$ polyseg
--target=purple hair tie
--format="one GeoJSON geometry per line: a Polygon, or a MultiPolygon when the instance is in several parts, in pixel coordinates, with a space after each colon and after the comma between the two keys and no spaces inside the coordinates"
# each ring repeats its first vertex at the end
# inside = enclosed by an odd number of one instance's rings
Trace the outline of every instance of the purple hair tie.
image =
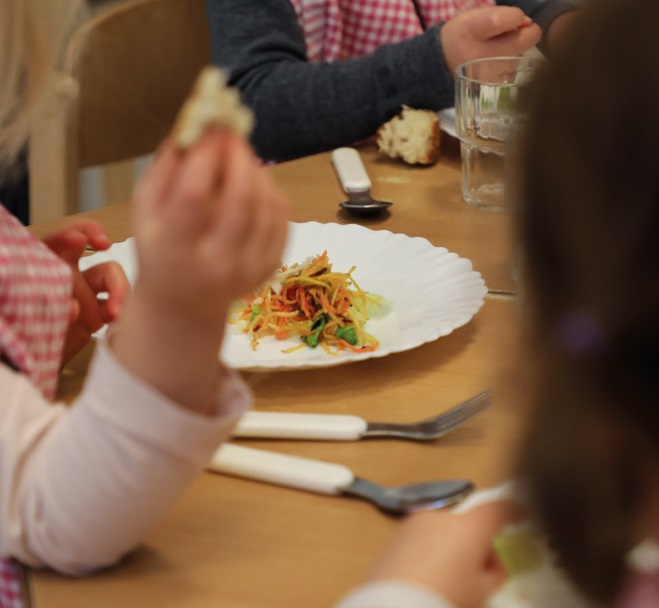
{"type": "Polygon", "coordinates": [[[604,335],[600,325],[592,315],[577,312],[565,315],[559,322],[557,326],[557,333],[558,341],[566,351],[574,355],[581,356],[591,356],[601,351],[605,342],[604,335]]]}

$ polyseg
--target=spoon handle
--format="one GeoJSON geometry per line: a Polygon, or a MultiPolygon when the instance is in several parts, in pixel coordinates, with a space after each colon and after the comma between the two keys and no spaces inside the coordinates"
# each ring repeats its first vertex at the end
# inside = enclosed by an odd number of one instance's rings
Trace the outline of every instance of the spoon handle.
{"type": "Polygon", "coordinates": [[[351,470],[342,465],[330,463],[230,444],[225,444],[218,449],[212,457],[207,469],[212,471],[319,493],[335,495],[343,493],[344,489],[354,481],[355,477],[351,470]]]}
{"type": "Polygon", "coordinates": [[[232,433],[234,437],[282,438],[291,439],[326,440],[346,441],[358,440],[367,429],[367,422],[358,416],[348,415],[249,411],[242,416],[232,433]]]}
{"type": "Polygon", "coordinates": [[[332,161],[342,186],[346,193],[368,191],[371,187],[371,183],[357,150],[353,148],[345,147],[336,149],[332,153],[332,161]]]}

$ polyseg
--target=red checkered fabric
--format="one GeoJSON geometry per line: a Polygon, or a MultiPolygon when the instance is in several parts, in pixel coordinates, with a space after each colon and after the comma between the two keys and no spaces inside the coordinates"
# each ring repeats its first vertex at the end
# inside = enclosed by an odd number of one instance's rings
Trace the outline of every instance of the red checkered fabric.
{"type": "Polygon", "coordinates": [[[424,28],[441,21],[447,20],[459,12],[494,4],[493,0],[291,0],[304,33],[309,61],[314,62],[341,60],[372,54],[378,47],[413,37],[423,32],[424,28]]]}
{"type": "Polygon", "coordinates": [[[71,299],[71,272],[69,267],[47,247],[33,236],[13,217],[4,208],[0,207],[0,352],[3,358],[28,377],[47,399],[53,399],[57,383],[65,335],[68,327],[71,299]]]}
{"type": "Polygon", "coordinates": [[[0,608],[23,608],[23,604],[21,595],[18,566],[13,562],[9,560],[0,560],[0,608]]]}
{"type": "MultiPolygon", "coordinates": [[[[56,388],[65,336],[68,327],[71,295],[71,272],[69,267],[28,231],[0,205],[0,353],[2,360],[30,378],[46,399],[52,399],[56,388]]],[[[0,608],[22,608],[17,564],[9,560],[0,560],[0,608]]]]}

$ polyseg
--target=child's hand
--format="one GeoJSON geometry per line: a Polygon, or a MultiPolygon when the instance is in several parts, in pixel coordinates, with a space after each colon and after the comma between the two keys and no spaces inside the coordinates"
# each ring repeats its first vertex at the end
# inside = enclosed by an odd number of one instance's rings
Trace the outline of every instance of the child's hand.
{"type": "Polygon", "coordinates": [[[412,515],[403,523],[373,567],[369,577],[372,580],[387,579],[408,581],[419,584],[438,593],[453,604],[462,608],[479,608],[485,605],[486,599],[504,582],[506,574],[499,562],[493,548],[493,540],[501,528],[519,515],[511,503],[499,501],[485,504],[462,514],[454,514],[448,511],[431,511],[412,515]]]}
{"type": "Polygon", "coordinates": [[[539,42],[542,34],[540,28],[535,24],[518,8],[501,6],[476,9],[459,14],[444,24],[440,31],[441,43],[448,69],[452,75],[459,65],[470,60],[492,57],[521,55],[539,42]]]}
{"type": "Polygon", "coordinates": [[[65,362],[75,355],[89,340],[92,334],[105,324],[117,319],[125,298],[130,288],[124,272],[118,264],[111,262],[100,264],[80,273],[78,267],[78,262],[87,246],[99,250],[109,249],[110,242],[103,227],[95,220],[79,219],[70,222],[62,229],[44,238],[43,242],[56,254],[69,264],[72,270],[72,296],[69,328],[62,357],[65,362]],[[107,299],[98,300],[98,293],[108,293],[107,299]]]}
{"type": "Polygon", "coordinates": [[[230,133],[214,130],[207,133],[200,142],[182,155],[170,141],[166,143],[135,193],[134,231],[136,239],[139,272],[133,294],[126,306],[118,328],[111,338],[111,346],[119,360],[136,375],[181,406],[205,414],[212,413],[218,382],[218,356],[230,303],[264,281],[279,266],[286,235],[288,210],[286,201],[271,182],[244,140],[230,133]]]}
{"type": "Polygon", "coordinates": [[[182,156],[168,141],[136,193],[135,232],[138,251],[140,273],[136,289],[163,313],[168,311],[192,321],[197,320],[222,326],[229,303],[263,282],[278,267],[286,234],[288,211],[286,202],[261,168],[246,142],[233,134],[216,130],[206,134],[199,144],[182,156]]]}

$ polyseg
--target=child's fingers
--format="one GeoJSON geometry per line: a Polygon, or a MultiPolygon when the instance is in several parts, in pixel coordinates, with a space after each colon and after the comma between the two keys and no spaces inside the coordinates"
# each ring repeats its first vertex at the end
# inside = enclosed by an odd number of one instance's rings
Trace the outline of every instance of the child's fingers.
{"type": "Polygon", "coordinates": [[[70,326],[67,335],[62,354],[62,363],[66,363],[76,355],[90,340],[90,333],[87,329],[76,323],[76,324],[70,326]]]}
{"type": "Polygon", "coordinates": [[[89,220],[90,224],[86,224],[87,220],[82,220],[83,224],[80,228],[83,233],[88,237],[88,246],[96,250],[102,251],[107,249],[111,246],[111,242],[104,227],[100,223],[89,220]]]}
{"type": "Polygon", "coordinates": [[[521,55],[539,43],[543,32],[535,23],[527,27],[506,33],[490,40],[486,43],[490,56],[500,56],[521,55]]]}
{"type": "Polygon", "coordinates": [[[72,298],[78,301],[80,312],[75,324],[85,328],[89,333],[92,333],[100,328],[103,324],[98,307],[98,301],[96,297],[96,293],[91,289],[85,274],[76,271],[73,275],[73,281],[72,298]]]}
{"type": "Polygon", "coordinates": [[[100,315],[104,323],[111,323],[117,319],[121,310],[121,306],[117,307],[116,303],[114,304],[109,300],[98,299],[98,307],[100,315]]]}
{"type": "Polygon", "coordinates": [[[97,301],[102,319],[105,324],[116,319],[119,315],[126,297],[130,291],[130,285],[126,276],[120,265],[115,262],[108,262],[91,267],[84,272],[83,276],[87,284],[94,294],[107,293],[109,297],[104,301],[97,301]]]}
{"type": "Polygon", "coordinates": [[[43,243],[57,255],[70,265],[75,266],[84,251],[87,244],[87,237],[81,232],[74,229],[65,229],[47,236],[42,239],[43,243]]]}
{"type": "Polygon", "coordinates": [[[60,230],[43,238],[43,242],[50,250],[61,258],[68,264],[76,268],[85,248],[90,246],[99,250],[107,249],[110,245],[110,240],[102,225],[95,220],[83,219],[77,219],[69,222],[60,230]]]}
{"type": "Polygon", "coordinates": [[[467,22],[468,29],[473,37],[477,40],[485,41],[515,30],[526,27],[531,20],[527,17],[521,9],[514,7],[509,7],[501,6],[499,7],[492,7],[474,10],[467,22]]]}
{"type": "Polygon", "coordinates": [[[254,173],[259,170],[256,166],[255,159],[248,145],[241,139],[232,135],[227,141],[227,162],[224,180],[218,186],[218,190],[214,197],[215,208],[211,230],[209,236],[213,242],[219,244],[223,251],[238,251],[243,242],[249,225],[252,220],[252,201],[254,194],[254,173]]]}
{"type": "Polygon", "coordinates": [[[197,232],[207,225],[211,211],[212,203],[211,199],[217,185],[222,179],[224,170],[230,160],[226,158],[226,140],[229,135],[225,132],[214,129],[205,134],[199,143],[186,154],[170,191],[164,208],[172,221],[177,222],[177,228],[185,232],[197,232]]]}
{"type": "Polygon", "coordinates": [[[98,250],[106,250],[111,244],[104,227],[101,223],[95,220],[84,218],[80,218],[70,221],[62,231],[75,232],[84,235],[87,241],[87,245],[98,250]]]}
{"type": "Polygon", "coordinates": [[[73,298],[70,303],[69,322],[69,326],[75,323],[79,317],[81,312],[80,305],[78,301],[73,298]]]}

